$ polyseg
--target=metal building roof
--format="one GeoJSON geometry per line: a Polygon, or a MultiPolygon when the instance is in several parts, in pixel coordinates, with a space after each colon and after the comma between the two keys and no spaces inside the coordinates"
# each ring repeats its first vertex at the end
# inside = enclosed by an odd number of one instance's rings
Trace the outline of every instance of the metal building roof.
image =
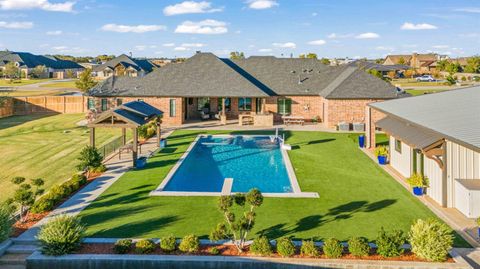
{"type": "Polygon", "coordinates": [[[443,135],[444,137],[470,148],[480,151],[480,86],[476,86],[455,90],[451,90],[433,94],[428,94],[414,97],[398,99],[370,104],[370,106],[383,112],[389,114],[443,135]]]}

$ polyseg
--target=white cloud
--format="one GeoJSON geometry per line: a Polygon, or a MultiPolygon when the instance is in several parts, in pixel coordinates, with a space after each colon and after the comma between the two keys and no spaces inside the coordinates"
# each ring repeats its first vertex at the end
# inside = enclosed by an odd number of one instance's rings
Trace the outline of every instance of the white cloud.
{"type": "Polygon", "coordinates": [[[33,27],[34,26],[33,22],[10,22],[0,21],[0,28],[13,29],[29,29],[33,27]]]}
{"type": "Polygon", "coordinates": [[[145,45],[137,45],[136,47],[135,45],[135,50],[139,51],[143,51],[148,47],[145,45]]]}
{"type": "Polygon", "coordinates": [[[181,44],[181,47],[193,47],[198,48],[206,46],[206,44],[200,43],[185,43],[181,44]]]}
{"type": "Polygon", "coordinates": [[[285,43],[272,43],[273,46],[279,48],[287,48],[294,49],[296,48],[296,44],[292,42],[287,42],[285,43]]]}
{"type": "Polygon", "coordinates": [[[393,47],[387,46],[378,46],[374,48],[376,49],[374,50],[384,51],[388,51],[393,52],[395,49],[393,47]]]}
{"type": "Polygon", "coordinates": [[[426,23],[422,23],[416,24],[408,22],[405,22],[401,27],[402,30],[428,30],[437,29],[438,27],[434,25],[426,23]]]}
{"type": "Polygon", "coordinates": [[[169,16],[182,14],[203,13],[207,13],[218,12],[224,10],[221,8],[211,8],[211,3],[209,2],[203,1],[199,2],[191,1],[185,1],[183,2],[178,4],[166,6],[163,11],[164,15],[169,16]]]}
{"type": "Polygon", "coordinates": [[[200,34],[224,34],[228,32],[228,29],[225,22],[209,19],[198,22],[185,21],[181,24],[175,29],[175,33],[200,34]]]}
{"type": "Polygon", "coordinates": [[[176,47],[175,46],[174,51],[187,51],[191,49],[184,47],[183,47],[176,47]]]}
{"type": "Polygon", "coordinates": [[[480,37],[480,33],[462,33],[464,34],[459,34],[459,37],[468,38],[475,38],[480,37]]]}
{"type": "Polygon", "coordinates": [[[380,37],[380,35],[376,33],[370,32],[366,32],[368,33],[363,33],[355,36],[356,39],[376,39],[380,37]]]}
{"type": "Polygon", "coordinates": [[[268,9],[279,5],[276,0],[249,0],[248,2],[247,0],[248,7],[252,9],[268,9]]]}
{"type": "Polygon", "coordinates": [[[473,13],[480,13],[480,8],[476,7],[469,7],[467,8],[460,8],[453,10],[456,11],[460,12],[473,13]]]}
{"type": "Polygon", "coordinates": [[[48,31],[47,30],[46,35],[61,35],[63,32],[60,30],[56,30],[54,31],[48,31]]]}
{"type": "Polygon", "coordinates": [[[110,24],[106,24],[100,28],[104,31],[109,31],[121,33],[142,33],[155,31],[166,30],[166,26],[162,25],[126,25],[110,24]]]}
{"type": "Polygon", "coordinates": [[[435,45],[433,46],[432,47],[432,48],[437,49],[444,49],[449,48],[449,45],[435,45]]]}
{"type": "Polygon", "coordinates": [[[348,38],[353,36],[353,34],[342,34],[332,33],[328,35],[327,38],[332,39],[348,38]]]}
{"type": "Polygon", "coordinates": [[[266,48],[262,49],[257,50],[260,52],[272,52],[272,49],[266,48]]]}
{"type": "Polygon", "coordinates": [[[311,15],[314,17],[315,17],[319,14],[317,12],[313,12],[311,15]]]}
{"type": "Polygon", "coordinates": [[[314,40],[307,43],[310,45],[322,45],[326,44],[326,41],[324,40],[314,40]]]}
{"type": "Polygon", "coordinates": [[[86,50],[80,47],[76,47],[60,46],[55,46],[51,48],[55,51],[57,52],[55,53],[84,53],[86,50]]]}
{"type": "Polygon", "coordinates": [[[47,11],[62,12],[73,12],[73,7],[76,2],[70,1],[59,3],[52,3],[47,0],[0,0],[0,9],[7,10],[22,10],[35,9],[39,9],[47,11]]]}
{"type": "Polygon", "coordinates": [[[161,46],[168,47],[174,47],[175,45],[175,43],[165,43],[161,46]]]}
{"type": "Polygon", "coordinates": [[[51,48],[58,51],[63,51],[69,48],[66,46],[55,46],[51,48]]]}

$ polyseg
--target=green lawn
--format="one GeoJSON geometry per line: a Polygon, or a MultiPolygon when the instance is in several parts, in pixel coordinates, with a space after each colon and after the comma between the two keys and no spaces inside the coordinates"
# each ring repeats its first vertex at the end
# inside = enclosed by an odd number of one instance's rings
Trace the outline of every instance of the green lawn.
{"type": "Polygon", "coordinates": [[[406,90],[406,92],[414,96],[416,96],[426,94],[435,93],[445,91],[444,89],[424,89],[426,90],[420,89],[409,89],[411,90],[406,90]]]}
{"type": "Polygon", "coordinates": [[[44,84],[40,85],[40,87],[45,88],[63,88],[74,89],[78,89],[75,84],[76,80],[72,80],[72,81],[52,82],[53,83],[44,84]]]}
{"type": "Polygon", "coordinates": [[[12,82],[8,79],[0,79],[0,86],[11,87],[13,87],[27,85],[43,82],[48,81],[53,81],[55,80],[49,79],[29,79],[15,80],[12,82]]]}
{"type": "MultiPolygon", "coordinates": [[[[434,217],[433,213],[379,167],[357,148],[356,137],[350,134],[310,132],[287,132],[287,141],[294,149],[289,154],[303,192],[319,192],[320,199],[282,198],[266,198],[263,206],[259,209],[257,222],[252,235],[264,234],[272,239],[284,236],[289,236],[299,239],[324,239],[332,236],[344,241],[354,235],[374,239],[381,227],[408,230],[412,222],[418,218],[434,217]]],[[[180,237],[190,233],[206,238],[211,229],[223,218],[217,209],[217,197],[150,197],[148,193],[157,187],[199,132],[191,131],[177,131],[169,137],[169,146],[151,159],[145,169],[129,171],[80,214],[87,227],[87,235],[95,237],[131,237],[156,238],[171,234],[180,237]]],[[[464,241],[458,239],[457,245],[465,245],[464,241]]]]}
{"type": "MultiPolygon", "coordinates": [[[[78,154],[82,147],[88,144],[89,138],[86,127],[80,127],[75,124],[84,118],[84,114],[64,114],[62,115],[42,115],[16,116],[0,119],[0,152],[1,156],[0,185],[1,192],[0,202],[5,200],[13,194],[14,188],[9,179],[16,176],[23,176],[27,178],[45,178],[47,189],[56,183],[64,181],[75,172],[78,154]]],[[[121,135],[121,131],[114,129],[99,129],[96,133],[98,145],[121,135]]]]}
{"type": "Polygon", "coordinates": [[[23,97],[28,96],[26,97],[37,96],[49,96],[58,95],[70,92],[68,91],[63,91],[51,89],[45,89],[40,90],[12,90],[14,91],[8,90],[0,90],[0,96],[19,97],[23,97]]]}

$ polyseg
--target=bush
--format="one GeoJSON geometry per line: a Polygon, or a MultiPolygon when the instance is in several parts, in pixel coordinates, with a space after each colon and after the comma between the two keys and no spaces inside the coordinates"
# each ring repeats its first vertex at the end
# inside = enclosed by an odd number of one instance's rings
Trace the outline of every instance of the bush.
{"type": "Polygon", "coordinates": [[[323,247],[323,251],[326,257],[329,258],[340,258],[342,255],[343,251],[343,247],[340,242],[340,241],[334,238],[330,238],[325,241],[323,247]]]}
{"type": "Polygon", "coordinates": [[[412,251],[415,254],[419,257],[434,262],[442,262],[447,259],[448,251],[452,248],[454,236],[452,230],[445,224],[437,220],[433,219],[424,220],[418,219],[411,227],[409,235],[409,241],[411,245],[412,251]]]}
{"type": "Polygon", "coordinates": [[[376,241],[377,247],[377,253],[384,257],[396,257],[401,255],[405,251],[402,247],[406,240],[403,231],[399,230],[395,230],[389,233],[388,233],[382,228],[380,232],[376,241]]]}
{"type": "Polygon", "coordinates": [[[302,241],[302,245],[300,251],[301,255],[303,255],[309,257],[317,257],[319,254],[319,252],[313,240],[309,240],[311,241],[302,241]]]}
{"type": "Polygon", "coordinates": [[[79,247],[84,235],[85,228],[78,217],[65,215],[59,215],[48,222],[41,228],[37,238],[40,242],[43,254],[56,256],[71,253],[79,248],[79,247]]]}
{"type": "Polygon", "coordinates": [[[408,179],[407,177],[407,182],[412,188],[415,187],[421,187],[421,188],[430,186],[429,185],[429,181],[428,178],[418,173],[413,173],[408,179]]]}
{"type": "Polygon", "coordinates": [[[86,169],[88,170],[92,170],[90,169],[98,167],[103,164],[102,163],[103,157],[100,153],[97,148],[90,146],[85,146],[80,153],[80,157],[77,159],[81,162],[77,165],[77,169],[81,171],[86,169]]]}
{"type": "Polygon", "coordinates": [[[101,166],[95,167],[90,169],[89,172],[92,173],[99,174],[104,172],[108,169],[107,168],[104,164],[99,165],[101,166]]]}
{"type": "Polygon", "coordinates": [[[137,241],[135,245],[135,252],[139,254],[147,254],[152,252],[155,250],[156,246],[154,242],[148,239],[143,239],[138,241],[137,241]]]}
{"type": "Polygon", "coordinates": [[[219,249],[217,247],[213,247],[209,250],[210,254],[215,255],[219,255],[220,253],[219,249]]]}
{"type": "Polygon", "coordinates": [[[13,220],[12,211],[10,207],[6,204],[0,204],[0,243],[5,240],[9,238],[10,235],[12,230],[13,220]]]}
{"type": "Polygon", "coordinates": [[[255,254],[263,256],[268,256],[272,254],[272,247],[269,241],[266,236],[263,236],[255,238],[250,246],[250,251],[254,254],[255,254]]]}
{"type": "Polygon", "coordinates": [[[78,183],[79,186],[83,186],[84,185],[87,183],[87,179],[85,175],[81,174],[74,174],[70,180],[70,181],[78,183]]]}
{"type": "Polygon", "coordinates": [[[132,240],[130,239],[121,239],[117,240],[114,246],[114,252],[117,254],[124,254],[130,251],[132,247],[132,240]]]}
{"type": "Polygon", "coordinates": [[[288,238],[282,238],[279,240],[277,240],[277,252],[283,257],[290,257],[294,255],[296,250],[295,246],[292,241],[288,238]]]}
{"type": "Polygon", "coordinates": [[[184,237],[179,245],[179,249],[184,252],[193,253],[198,251],[199,249],[199,241],[198,237],[192,234],[184,237]]]}
{"type": "Polygon", "coordinates": [[[353,256],[358,257],[363,257],[368,256],[370,251],[370,247],[367,240],[365,238],[361,237],[352,237],[348,242],[348,247],[349,251],[353,256]]]}
{"type": "Polygon", "coordinates": [[[376,148],[374,154],[375,152],[375,156],[388,156],[388,149],[384,146],[380,146],[376,148]]]}
{"type": "Polygon", "coordinates": [[[161,238],[160,243],[160,247],[163,251],[168,252],[174,251],[176,247],[176,238],[172,235],[169,236],[161,238]]]}

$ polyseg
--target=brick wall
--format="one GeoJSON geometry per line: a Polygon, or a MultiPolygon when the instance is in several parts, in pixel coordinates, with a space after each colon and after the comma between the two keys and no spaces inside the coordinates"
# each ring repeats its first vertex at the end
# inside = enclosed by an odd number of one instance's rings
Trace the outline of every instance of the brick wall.
{"type": "Polygon", "coordinates": [[[330,128],[335,128],[336,125],[341,122],[354,123],[358,122],[361,123],[365,123],[366,118],[365,111],[367,104],[373,102],[382,101],[384,100],[362,99],[327,99],[326,102],[327,106],[326,113],[327,113],[325,121],[326,126],[330,128]]]}
{"type": "Polygon", "coordinates": [[[271,113],[275,113],[275,121],[281,121],[281,115],[276,113],[278,112],[277,102],[279,98],[288,98],[292,100],[292,105],[291,109],[292,111],[291,116],[303,116],[308,121],[309,121],[318,116],[323,123],[324,117],[324,109],[325,99],[320,96],[286,96],[284,97],[271,97],[267,98],[266,103],[266,110],[271,113]]]}

